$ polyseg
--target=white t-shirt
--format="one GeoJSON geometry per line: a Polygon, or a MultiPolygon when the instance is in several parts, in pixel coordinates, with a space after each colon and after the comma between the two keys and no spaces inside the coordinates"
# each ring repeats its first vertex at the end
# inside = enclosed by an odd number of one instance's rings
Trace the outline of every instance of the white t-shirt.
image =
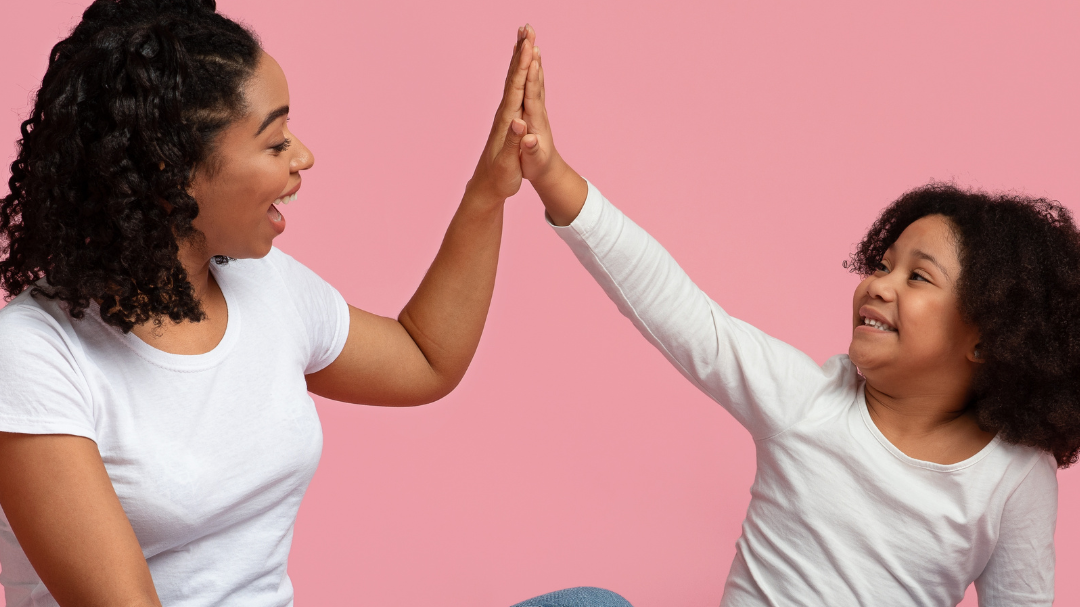
{"type": "MultiPolygon", "coordinates": [[[[336,290],[290,256],[274,249],[264,258],[210,266],[228,304],[228,325],[222,340],[212,351],[199,355],[168,354],[101,322],[95,306],[80,320],[72,320],[57,301],[22,293],[0,311],[0,431],[34,434],[71,434],[95,440],[111,480],[143,550],[162,604],[169,607],[214,605],[268,607],[292,605],[293,590],[286,569],[297,509],[321,456],[322,434],[314,404],[306,389],[305,375],[327,367],[342,350],[349,330],[349,308],[336,290]]],[[[0,512],[0,576],[8,607],[53,606],[57,604],[38,578],[0,512]]]]}
{"type": "Polygon", "coordinates": [[[1056,464],[1049,454],[996,439],[966,461],[944,465],[909,458],[887,440],[868,415],[860,374],[845,354],[833,357],[821,367],[800,351],[728,315],[690,280],[664,248],[611,204],[591,184],[584,207],[571,226],[555,229],[619,308],[685,377],[724,407],[751,433],[756,443],[757,469],[750,503],[721,604],[726,607],[809,605],[940,606],[957,604],[973,580],[982,606],[1050,606],[1053,598],[1054,563],[1053,539],[1057,504],[1056,464]]]}

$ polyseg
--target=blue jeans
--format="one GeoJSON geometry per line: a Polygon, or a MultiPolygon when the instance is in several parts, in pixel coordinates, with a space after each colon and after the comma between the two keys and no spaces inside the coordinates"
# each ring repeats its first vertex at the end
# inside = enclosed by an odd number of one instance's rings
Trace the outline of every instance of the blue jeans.
{"type": "Polygon", "coordinates": [[[598,588],[586,587],[579,587],[554,592],[537,597],[520,603],[512,607],[632,607],[630,603],[616,593],[598,588]]]}

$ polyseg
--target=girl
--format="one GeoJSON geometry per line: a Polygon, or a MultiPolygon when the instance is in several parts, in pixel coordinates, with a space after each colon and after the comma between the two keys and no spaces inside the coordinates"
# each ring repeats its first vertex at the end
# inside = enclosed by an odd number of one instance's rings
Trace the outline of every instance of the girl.
{"type": "MultiPolygon", "coordinates": [[[[248,30],[216,13],[214,0],[96,0],[69,36],[55,46],[23,135],[0,212],[5,257],[0,263],[0,283],[14,298],[0,313],[0,576],[8,606],[292,605],[293,590],[286,569],[297,508],[319,460],[322,434],[309,391],[332,399],[376,405],[415,405],[437,400],[459,383],[476,349],[491,298],[500,243],[504,200],[518,191],[521,95],[532,52],[532,38],[520,30],[491,134],[431,269],[397,319],[381,318],[348,306],[335,289],[271,244],[287,225],[281,207],[296,200],[313,155],[288,127],[289,92],[284,73],[248,30]]],[[[575,590],[567,596],[606,596],[594,590],[575,590]]]]}
{"type": "Polygon", "coordinates": [[[750,504],[725,588],[722,605],[955,605],[974,581],[981,605],[1050,605],[1053,598],[1056,469],[1076,462],[1080,444],[1080,237],[1068,211],[1057,202],[965,191],[950,185],[931,185],[908,192],[885,209],[852,256],[852,269],[863,277],[853,296],[851,341],[848,354],[836,356],[820,367],[799,351],[730,316],[693,284],[667,252],[566,164],[555,148],[544,104],[544,76],[538,49],[526,83],[522,168],[544,203],[550,222],[625,316],[683,375],[734,415],[756,440],[757,471],[750,504]]]}

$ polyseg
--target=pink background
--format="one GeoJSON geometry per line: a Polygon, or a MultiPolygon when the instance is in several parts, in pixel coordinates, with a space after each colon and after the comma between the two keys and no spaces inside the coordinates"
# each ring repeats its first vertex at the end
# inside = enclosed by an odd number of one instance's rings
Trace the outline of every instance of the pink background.
{"type": "MultiPolygon", "coordinates": [[[[850,297],[857,280],[840,265],[882,206],[906,189],[934,179],[1053,197],[1079,211],[1080,10],[1075,3],[924,2],[885,3],[669,2],[343,1],[219,0],[222,11],[253,26],[291,79],[293,130],[317,155],[298,202],[285,208],[290,226],[277,243],[337,286],[352,305],[393,317],[406,302],[432,259],[486,136],[517,26],[528,20],[539,30],[557,144],[569,161],[670,249],[694,278],[730,312],[807,351],[819,362],[846,349],[850,333],[850,297]]],[[[558,587],[595,584],[621,592],[637,607],[717,605],[755,473],[751,439],[725,412],[682,379],[624,320],[543,221],[539,202],[528,185],[508,205],[504,252],[489,325],[470,372],[453,395],[426,407],[395,410],[318,402],[326,436],[322,463],[300,512],[290,566],[299,605],[503,606],[558,587]]],[[[12,143],[53,43],[73,25],[87,1],[6,2],[0,20],[0,141],[12,143]]],[[[1080,605],[1080,471],[1060,473],[1057,604],[1080,605]]]]}

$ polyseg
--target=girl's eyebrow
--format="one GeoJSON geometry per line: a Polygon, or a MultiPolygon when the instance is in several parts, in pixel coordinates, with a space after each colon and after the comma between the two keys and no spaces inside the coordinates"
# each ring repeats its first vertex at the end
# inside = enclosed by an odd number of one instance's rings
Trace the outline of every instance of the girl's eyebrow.
{"type": "Polygon", "coordinates": [[[273,122],[280,117],[288,114],[290,108],[286,105],[270,112],[261,124],[255,134],[255,138],[260,134],[273,122]]]}
{"type": "Polygon", "coordinates": [[[912,254],[916,257],[928,261],[938,268],[946,278],[951,279],[949,272],[931,255],[919,249],[913,249],[912,254]]]}

